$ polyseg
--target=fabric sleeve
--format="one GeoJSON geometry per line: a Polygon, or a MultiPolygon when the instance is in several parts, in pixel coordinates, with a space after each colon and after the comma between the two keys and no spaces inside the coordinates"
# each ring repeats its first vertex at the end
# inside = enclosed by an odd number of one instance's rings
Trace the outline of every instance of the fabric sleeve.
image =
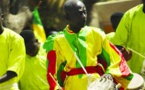
{"type": "Polygon", "coordinates": [[[104,58],[102,59],[106,61],[107,65],[106,73],[110,73],[114,78],[116,82],[122,84],[123,89],[124,88],[128,88],[127,87],[133,76],[133,75],[128,66],[122,54],[113,44],[109,42],[107,38],[106,39],[105,34],[103,38],[102,37],[103,42],[102,43],[102,48],[101,57],[104,58]]]}
{"type": "Polygon", "coordinates": [[[10,50],[9,48],[10,52],[9,50],[9,57],[8,64],[9,62],[8,67],[8,71],[12,71],[16,72],[18,79],[19,80],[23,73],[24,69],[25,65],[24,67],[25,63],[25,55],[26,57],[25,53],[26,54],[25,50],[24,41],[19,35],[18,37],[12,38],[10,42],[12,43],[9,45],[10,50]]]}
{"type": "Polygon", "coordinates": [[[57,90],[58,88],[58,84],[57,86],[58,80],[57,74],[58,70],[58,69],[60,65],[61,61],[60,56],[62,55],[59,54],[57,45],[55,41],[55,36],[49,36],[43,46],[44,49],[46,49],[47,55],[48,64],[47,71],[47,80],[50,86],[50,90],[57,90]],[[54,80],[55,78],[55,82],[54,80]]]}

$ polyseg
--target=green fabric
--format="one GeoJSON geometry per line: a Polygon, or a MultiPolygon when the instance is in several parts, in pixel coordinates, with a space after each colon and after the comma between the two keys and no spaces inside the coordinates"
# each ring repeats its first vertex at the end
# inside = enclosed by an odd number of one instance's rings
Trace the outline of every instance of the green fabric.
{"type": "Polygon", "coordinates": [[[134,75],[132,72],[129,76],[128,76],[124,78],[131,81],[133,79],[134,75]]]}
{"type": "Polygon", "coordinates": [[[37,6],[32,13],[33,13],[33,24],[38,24],[42,26],[42,23],[39,15],[38,8],[37,6]]]}
{"type": "MultiPolygon", "coordinates": [[[[86,37],[82,37],[82,36],[86,36],[85,33],[86,35],[86,30],[83,30],[83,31],[76,34],[75,33],[70,35],[66,30],[66,28],[64,31],[66,39],[69,44],[78,57],[84,66],[85,67],[87,62],[86,57],[86,53],[85,55],[86,49],[86,37]],[[83,53],[85,54],[82,54],[83,53]]],[[[81,68],[80,64],[78,63],[80,62],[76,62],[76,68],[81,68]]],[[[82,76],[80,73],[79,77],[81,78],[82,76]]],[[[83,29],[85,29],[84,27],[83,29]]]]}
{"type": "MultiPolygon", "coordinates": [[[[65,36],[67,41],[73,50],[76,54],[83,64],[85,67],[86,65],[86,53],[85,55],[86,49],[86,42],[83,41],[86,41],[86,37],[81,37],[84,36],[85,36],[86,32],[86,30],[83,30],[83,32],[79,32],[78,34],[71,34],[71,37],[70,34],[65,30],[64,29],[65,36]],[[83,45],[85,46],[82,46],[83,45]],[[82,54],[83,53],[85,54],[82,54]]],[[[76,63],[76,67],[79,68],[81,67],[79,63],[77,61],[76,63]]]]}
{"type": "MultiPolygon", "coordinates": [[[[121,45],[127,48],[130,48],[134,50],[143,55],[145,55],[145,43],[144,41],[145,37],[144,33],[145,35],[145,29],[144,31],[145,25],[144,26],[145,22],[145,15],[142,11],[143,7],[143,4],[141,4],[131,9],[125,13],[116,31],[115,35],[114,35],[112,40],[110,41],[114,44],[117,45],[121,45]]],[[[135,53],[133,52],[132,58],[127,62],[129,66],[132,71],[137,73],[141,73],[142,65],[144,58],[143,58],[135,53]]]]}
{"type": "Polygon", "coordinates": [[[106,52],[104,48],[102,48],[102,52],[100,56],[102,57],[102,59],[106,61],[108,67],[109,65],[110,67],[110,57],[108,53],[106,52]]]}
{"type": "Polygon", "coordinates": [[[47,51],[45,52],[49,52],[49,51],[54,49],[54,46],[55,36],[63,34],[61,33],[63,32],[58,32],[58,33],[50,35],[51,36],[47,37],[47,39],[43,45],[43,48],[47,51]],[[48,45],[49,45],[49,46],[48,47],[48,45]]]}
{"type": "MultiPolygon", "coordinates": [[[[120,82],[121,83],[123,87],[127,87],[129,80],[125,79],[126,76],[132,77],[130,73],[131,73],[124,59],[124,58],[121,57],[121,53],[119,52],[111,45],[106,37],[105,33],[100,30],[99,28],[91,27],[85,26],[87,27],[82,28],[82,30],[77,34],[74,33],[70,30],[68,30],[68,26],[62,31],[64,32],[59,33],[56,35],[50,35],[47,39],[43,46],[46,51],[49,55],[50,54],[52,55],[48,58],[52,58],[54,59],[50,59],[55,61],[48,62],[50,66],[56,66],[54,67],[49,67],[49,70],[51,70],[47,73],[54,73],[53,76],[55,79],[60,80],[59,77],[59,73],[62,69],[67,72],[68,72],[74,68],[78,68],[77,63],[78,63],[77,59],[74,54],[74,52],[77,52],[78,49],[79,51],[77,54],[82,63],[85,67],[90,66],[96,66],[98,63],[97,59],[97,55],[99,55],[102,53],[103,56],[106,60],[109,66],[107,67],[107,71],[105,72],[111,73],[115,78],[116,82],[120,82]],[[50,52],[53,51],[55,51],[56,56],[56,60],[52,57],[54,54],[50,52]],[[62,67],[62,66],[64,62],[66,62],[65,66],[62,67]],[[76,48],[81,47],[83,48],[79,49],[76,48]],[[80,53],[80,57],[79,55],[80,53]]],[[[64,83],[63,83],[65,87],[65,90],[77,90],[79,86],[79,89],[81,90],[85,90],[87,89],[88,79],[86,75],[84,74],[80,75],[78,75],[68,76],[64,83]]],[[[93,73],[97,78],[101,77],[97,74],[99,73],[93,73]]],[[[53,82],[49,82],[51,87],[53,87],[53,82]]],[[[48,81],[52,80],[50,78],[52,77],[48,77],[48,81]]]]}
{"type": "Polygon", "coordinates": [[[67,61],[63,62],[60,66],[58,70],[57,76],[58,78],[57,77],[58,81],[58,83],[61,84],[59,85],[63,87],[63,82],[61,78],[61,74],[60,74],[64,69],[65,66],[67,62],[65,62],[67,61]]]}
{"type": "Polygon", "coordinates": [[[0,54],[1,52],[0,57],[0,77],[1,77],[8,71],[12,71],[16,73],[17,75],[18,76],[6,82],[0,84],[0,90],[9,90],[13,90],[11,86],[10,85],[18,82],[22,75],[24,70],[25,56],[25,50],[24,41],[22,37],[21,37],[16,33],[11,30],[10,30],[6,28],[4,28],[4,32],[0,35],[0,54]],[[6,88],[4,89],[4,87],[8,87],[6,88]]]}
{"type": "Polygon", "coordinates": [[[38,6],[37,6],[32,13],[33,14],[33,18],[32,29],[34,32],[36,38],[39,39],[40,42],[44,43],[46,39],[45,31],[42,24],[39,14],[38,10],[38,6]]]}

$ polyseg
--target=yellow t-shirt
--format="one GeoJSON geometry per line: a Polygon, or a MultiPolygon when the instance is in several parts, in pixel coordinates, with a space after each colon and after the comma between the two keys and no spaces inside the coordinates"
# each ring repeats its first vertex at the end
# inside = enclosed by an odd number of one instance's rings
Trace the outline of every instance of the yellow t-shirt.
{"type": "MultiPolygon", "coordinates": [[[[145,15],[142,10],[143,10],[143,4],[141,4],[137,6],[133,8],[132,8],[126,12],[122,18],[122,20],[120,22],[114,35],[111,39],[111,42],[116,45],[120,45],[126,47],[126,48],[130,48],[139,53],[143,55],[145,55],[145,44],[144,40],[145,36],[144,33],[145,35],[145,24],[144,26],[145,21],[144,18],[145,20],[145,15]]],[[[144,59],[144,58],[133,52],[132,57],[128,62],[127,62],[131,70],[136,73],[141,73],[143,63],[144,59]]]]}
{"type": "Polygon", "coordinates": [[[32,57],[28,55],[26,55],[26,60],[24,73],[21,79],[20,80],[20,90],[49,90],[49,86],[46,78],[47,71],[46,64],[46,53],[40,46],[40,49],[37,55],[33,57],[32,57]]]}
{"type": "Polygon", "coordinates": [[[9,29],[5,28],[4,27],[4,31],[0,36],[0,77],[2,77],[7,71],[11,71],[16,72],[17,76],[18,77],[14,77],[14,78],[9,80],[5,82],[0,84],[0,90],[16,90],[18,89],[17,85],[16,85],[23,73],[25,60],[25,49],[24,42],[23,38],[13,31],[9,29]],[[13,85],[15,84],[16,86],[13,85]]]}

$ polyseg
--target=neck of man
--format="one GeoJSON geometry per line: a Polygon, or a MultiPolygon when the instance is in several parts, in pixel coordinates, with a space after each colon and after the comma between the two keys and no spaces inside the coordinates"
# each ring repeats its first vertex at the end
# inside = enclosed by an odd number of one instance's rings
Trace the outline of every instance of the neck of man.
{"type": "Polygon", "coordinates": [[[71,30],[75,33],[79,33],[79,31],[80,31],[82,27],[75,27],[70,25],[69,28],[71,30]]]}

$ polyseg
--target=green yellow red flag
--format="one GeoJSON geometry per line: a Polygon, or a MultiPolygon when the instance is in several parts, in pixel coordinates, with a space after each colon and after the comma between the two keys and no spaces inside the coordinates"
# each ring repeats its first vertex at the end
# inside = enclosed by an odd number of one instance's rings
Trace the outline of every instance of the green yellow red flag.
{"type": "Polygon", "coordinates": [[[32,28],[37,39],[42,42],[45,42],[46,38],[45,30],[44,29],[40,18],[38,10],[38,6],[37,6],[32,13],[33,13],[33,21],[32,28]]]}

